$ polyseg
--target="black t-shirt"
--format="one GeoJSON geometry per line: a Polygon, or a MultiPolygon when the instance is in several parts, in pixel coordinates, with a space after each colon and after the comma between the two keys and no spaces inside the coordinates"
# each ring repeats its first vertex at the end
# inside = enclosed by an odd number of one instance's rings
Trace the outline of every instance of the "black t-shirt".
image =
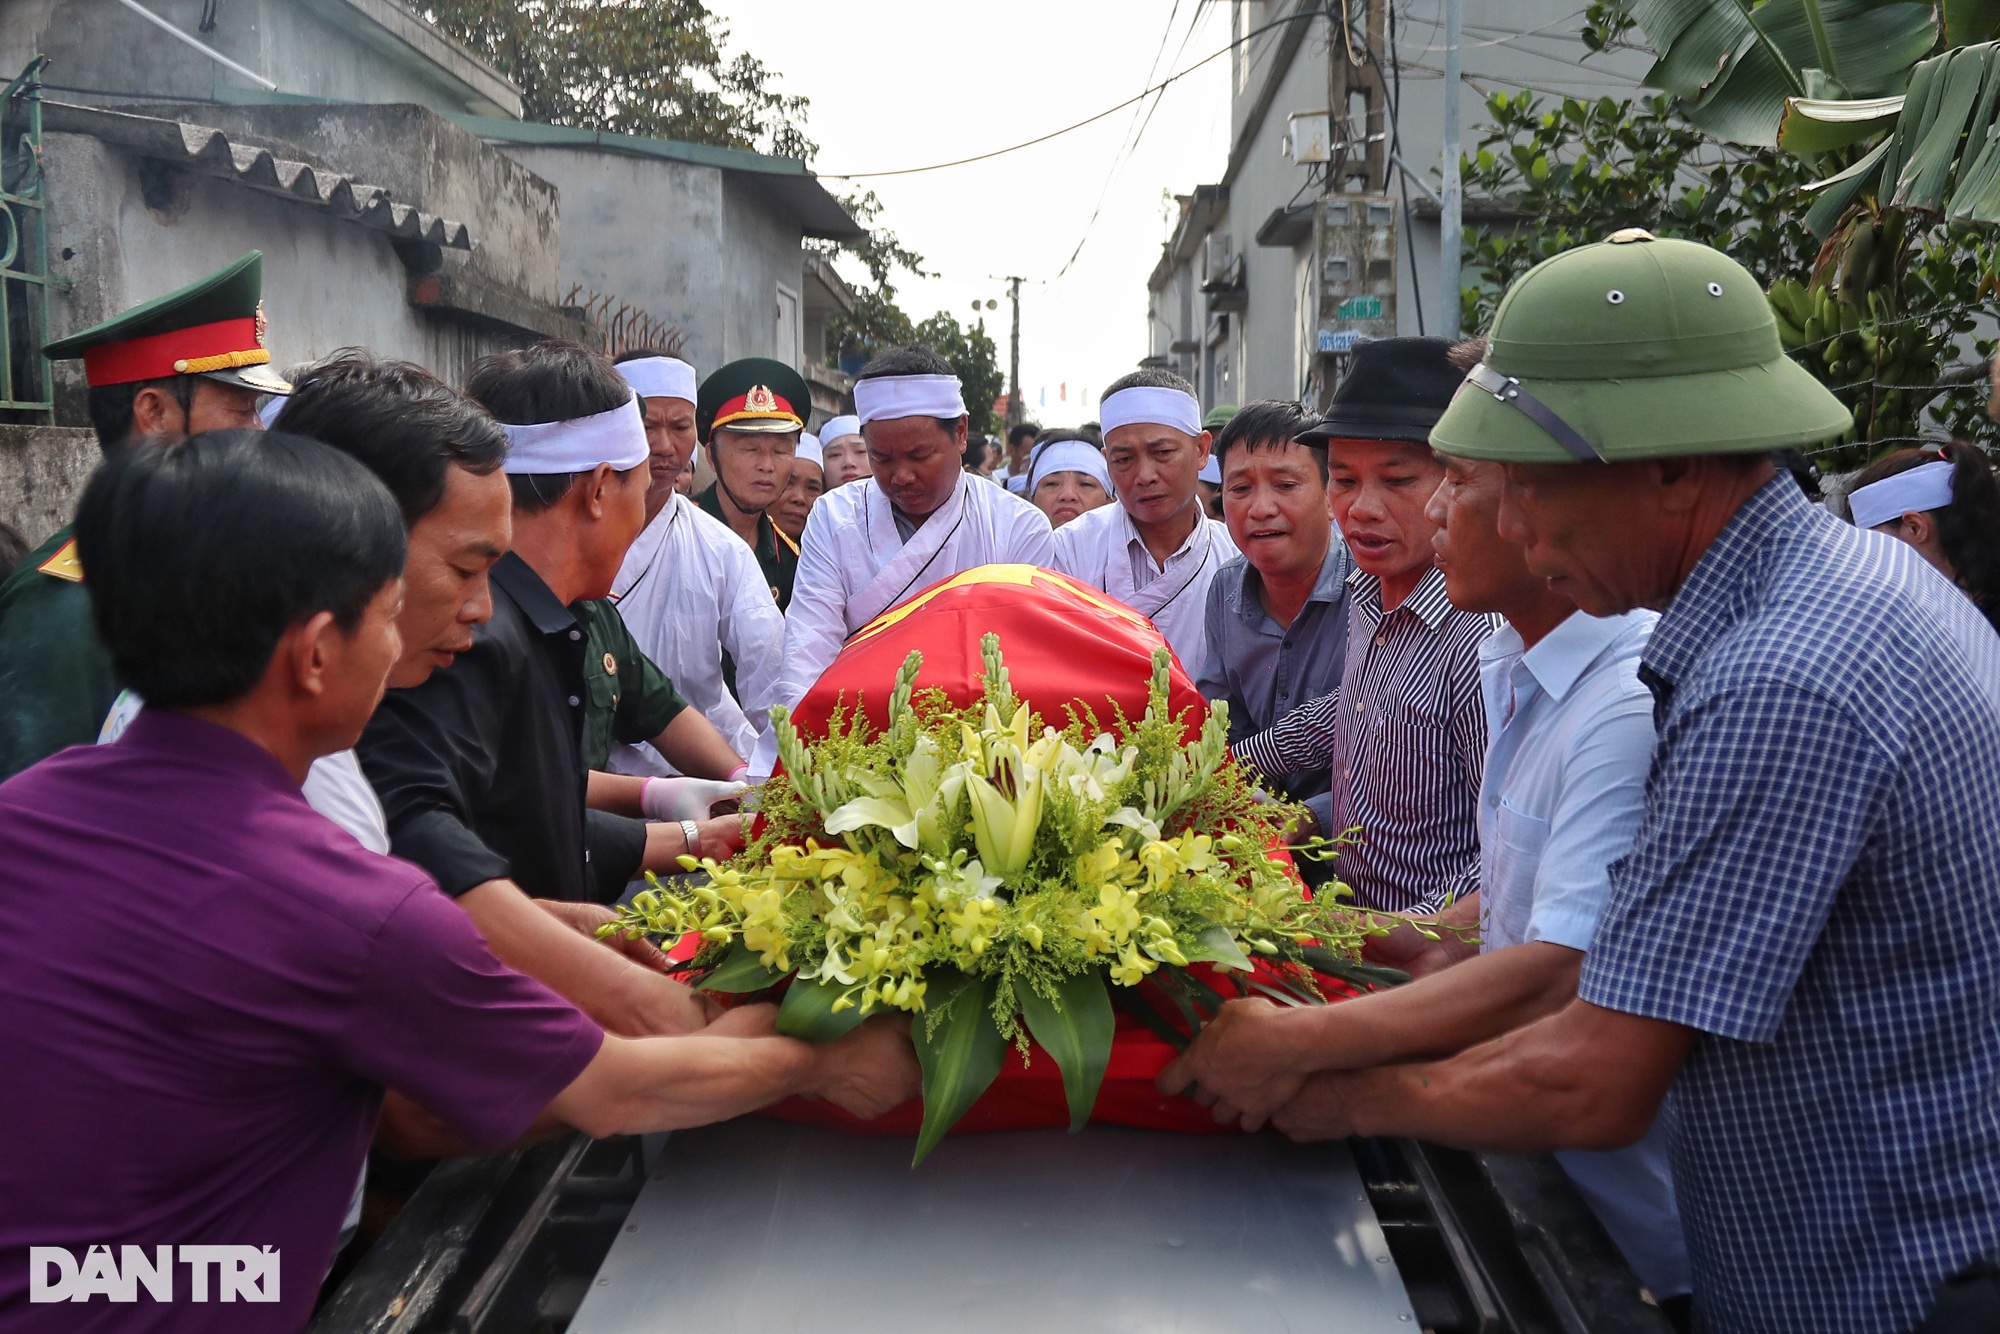
{"type": "Polygon", "coordinates": [[[584,720],[587,698],[584,668],[588,628],[517,554],[509,552],[492,569],[494,617],[475,631],[473,647],[419,686],[389,691],[357,746],[363,769],[384,803],[394,853],[423,867],[453,896],[496,878],[510,878],[531,897],[606,902],[637,872],[644,855],[644,823],[585,809],[584,720]]]}

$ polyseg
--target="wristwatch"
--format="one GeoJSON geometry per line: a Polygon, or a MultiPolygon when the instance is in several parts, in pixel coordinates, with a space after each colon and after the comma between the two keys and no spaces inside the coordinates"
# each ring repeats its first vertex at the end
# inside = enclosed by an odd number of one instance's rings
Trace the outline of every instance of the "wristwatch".
{"type": "Polygon", "coordinates": [[[700,833],[699,828],[695,821],[684,819],[678,822],[684,836],[686,855],[697,858],[701,856],[700,847],[700,833]]]}

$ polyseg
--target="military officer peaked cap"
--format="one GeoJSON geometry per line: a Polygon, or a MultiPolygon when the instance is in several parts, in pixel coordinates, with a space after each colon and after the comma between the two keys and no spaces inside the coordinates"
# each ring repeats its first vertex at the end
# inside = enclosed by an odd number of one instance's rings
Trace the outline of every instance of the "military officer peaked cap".
{"type": "Polygon", "coordinates": [[[801,431],[811,411],[810,391],[804,379],[790,367],[769,358],[747,358],[728,363],[710,374],[697,389],[696,422],[699,439],[706,444],[715,428],[754,433],[788,433],[801,431]]]}
{"type": "Polygon", "coordinates": [[[177,375],[198,375],[263,393],[289,394],[292,386],[267,368],[271,358],[264,341],[265,325],[261,305],[261,251],[252,251],[228,266],[192,284],[142,304],[90,328],[47,344],[42,351],[51,360],[83,359],[87,382],[94,387],[170,378],[177,375]]]}
{"type": "Polygon", "coordinates": [[[1746,270],[1716,248],[1682,240],[1662,239],[1636,227],[1556,256],[1528,271],[1508,289],[1494,318],[1485,360],[1472,371],[1429,436],[1434,449],[1449,455],[1514,462],[1564,463],[1766,451],[1838,437],[1851,423],[1850,414],[1828,390],[1784,353],[1766,294],[1746,270]]]}

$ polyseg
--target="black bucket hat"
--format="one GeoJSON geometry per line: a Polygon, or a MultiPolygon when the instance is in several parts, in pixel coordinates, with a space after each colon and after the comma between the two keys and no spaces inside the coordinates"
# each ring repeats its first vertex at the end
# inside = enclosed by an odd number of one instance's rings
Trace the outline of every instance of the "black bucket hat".
{"type": "Polygon", "coordinates": [[[1301,441],[1323,442],[1332,439],[1387,440],[1427,443],[1431,430],[1447,408],[1466,374],[1448,360],[1453,341],[1439,337],[1401,337],[1357,344],[1325,417],[1300,437],[1301,441]]]}

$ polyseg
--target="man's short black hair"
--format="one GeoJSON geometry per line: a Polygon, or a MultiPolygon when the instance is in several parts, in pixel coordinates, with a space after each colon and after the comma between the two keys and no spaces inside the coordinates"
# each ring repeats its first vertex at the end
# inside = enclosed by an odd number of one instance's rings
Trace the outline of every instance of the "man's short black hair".
{"type": "Polygon", "coordinates": [[[1324,441],[1301,441],[1297,439],[1314,425],[1317,419],[1307,413],[1295,402],[1279,400],[1260,400],[1244,406],[1228,422],[1213,443],[1212,452],[1220,469],[1229,450],[1239,446],[1250,449],[1297,443],[1312,454],[1323,483],[1328,477],[1328,451],[1324,441]]]}
{"type": "Polygon", "coordinates": [[[406,539],[402,517],[387,487],[355,459],[319,442],[280,433],[232,430],[205,433],[152,448],[114,451],[96,470],[79,504],[75,532],[97,628],[120,680],[155,706],[190,707],[226,702],[248,693],[262,677],[281,636],[298,622],[325,610],[343,631],[353,631],[368,605],[403,569],[406,539]]]}
{"type": "Polygon", "coordinates": [[[1041,430],[1035,423],[1022,422],[1009,429],[1007,437],[1007,443],[1010,449],[1017,445],[1024,439],[1033,442],[1039,437],[1041,430]]]}
{"type": "Polygon", "coordinates": [[[1100,404],[1112,395],[1127,389],[1139,387],[1148,387],[1173,389],[1197,398],[1196,391],[1192,383],[1174,372],[1154,367],[1142,367],[1114,381],[1103,390],[1099,397],[1100,404]]]}
{"type": "Polygon", "coordinates": [[[918,347],[891,347],[879,353],[865,364],[855,378],[865,379],[887,376],[925,375],[956,375],[955,370],[947,359],[930,349],[918,347]]]}
{"type": "Polygon", "coordinates": [[[86,398],[86,411],[103,453],[108,454],[128,442],[134,432],[134,405],[137,394],[143,389],[154,388],[169,394],[179,403],[185,414],[191,411],[196,375],[178,375],[137,382],[91,387],[86,398]]]}
{"type": "Polygon", "coordinates": [[[423,368],[407,361],[377,360],[364,349],[347,348],[293,375],[294,392],[272,424],[274,430],[315,439],[359,460],[389,487],[410,527],[444,500],[448,469],[456,465],[482,477],[500,469],[507,454],[507,438],[495,421],[481,408],[423,368]]]}
{"type": "MultiPolygon", "coordinates": [[[[524,349],[498,352],[479,358],[468,374],[465,391],[500,422],[521,425],[564,421],[610,411],[633,397],[633,391],[608,357],[574,342],[549,339],[524,349]]],[[[575,482],[576,473],[555,474],[509,474],[514,507],[527,514],[543,512],[561,501],[575,482]]]]}
{"type": "Polygon", "coordinates": [[[970,433],[968,437],[967,447],[963,457],[963,465],[968,470],[977,471],[984,465],[987,454],[989,437],[980,433],[970,433]]]}
{"type": "Polygon", "coordinates": [[[614,365],[621,365],[638,360],[671,358],[679,359],[677,354],[649,347],[636,347],[627,349],[615,355],[612,359],[614,365]]]}

